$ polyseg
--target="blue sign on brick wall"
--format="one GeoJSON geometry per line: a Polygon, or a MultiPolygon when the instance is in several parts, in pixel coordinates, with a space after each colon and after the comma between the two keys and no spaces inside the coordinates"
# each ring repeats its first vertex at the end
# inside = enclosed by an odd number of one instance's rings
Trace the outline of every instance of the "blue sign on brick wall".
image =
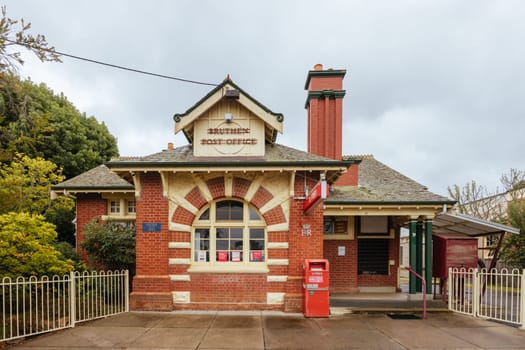
{"type": "Polygon", "coordinates": [[[161,232],[161,223],[143,223],[142,226],[142,232],[161,232]]]}

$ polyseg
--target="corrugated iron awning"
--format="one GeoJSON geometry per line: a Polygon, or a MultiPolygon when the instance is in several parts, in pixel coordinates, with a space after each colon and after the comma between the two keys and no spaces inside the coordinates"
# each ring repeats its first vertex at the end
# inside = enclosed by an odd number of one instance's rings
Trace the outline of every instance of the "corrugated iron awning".
{"type": "Polygon", "coordinates": [[[508,233],[519,234],[520,230],[513,227],[477,218],[469,215],[457,213],[441,213],[434,218],[433,225],[433,231],[438,234],[441,233],[457,233],[475,237],[508,232],[508,233]]]}

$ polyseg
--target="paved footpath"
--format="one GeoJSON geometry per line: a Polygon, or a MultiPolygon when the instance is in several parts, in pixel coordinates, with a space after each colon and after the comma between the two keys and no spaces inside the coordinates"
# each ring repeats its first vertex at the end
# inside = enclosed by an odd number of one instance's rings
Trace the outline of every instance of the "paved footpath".
{"type": "Polygon", "coordinates": [[[379,349],[383,350],[394,349],[525,349],[525,331],[506,325],[446,312],[430,313],[427,319],[407,320],[393,319],[384,314],[349,314],[324,318],[305,318],[299,314],[288,314],[265,312],[248,312],[166,313],[130,312],[78,325],[74,328],[34,337],[16,344],[12,344],[7,348],[16,350],[109,349],[246,349],[379,349]]]}

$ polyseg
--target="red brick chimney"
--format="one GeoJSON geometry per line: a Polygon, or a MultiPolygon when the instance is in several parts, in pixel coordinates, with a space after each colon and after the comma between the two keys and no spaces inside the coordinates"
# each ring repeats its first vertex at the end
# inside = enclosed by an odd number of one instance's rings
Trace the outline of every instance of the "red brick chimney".
{"type": "MultiPolygon", "coordinates": [[[[336,160],[342,160],[342,140],[343,98],[346,92],[342,88],[346,70],[332,70],[334,69],[323,70],[323,64],[316,64],[313,69],[308,72],[305,89],[309,91],[305,107],[308,114],[308,152],[336,160]]],[[[336,186],[357,186],[358,182],[359,164],[354,164],[335,183],[336,186]]]]}
{"type": "Polygon", "coordinates": [[[305,107],[307,109],[308,117],[308,152],[337,160],[342,160],[342,116],[343,98],[346,92],[342,88],[343,79],[347,70],[332,70],[334,69],[323,70],[322,64],[316,64],[313,70],[309,70],[304,88],[309,91],[305,107]]]}

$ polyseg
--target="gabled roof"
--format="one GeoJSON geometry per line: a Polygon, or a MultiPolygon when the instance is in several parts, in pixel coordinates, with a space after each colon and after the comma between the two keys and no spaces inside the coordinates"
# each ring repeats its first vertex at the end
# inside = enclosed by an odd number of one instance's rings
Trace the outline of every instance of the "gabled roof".
{"type": "Polygon", "coordinates": [[[283,123],[284,118],[281,113],[275,113],[247,93],[232,81],[228,76],[222,83],[218,85],[194,105],[188,109],[185,113],[174,115],[175,127],[175,134],[182,130],[188,141],[191,143],[193,142],[192,131],[193,122],[209,109],[222,100],[228,98],[227,90],[236,90],[240,93],[234,99],[243,106],[259,117],[264,121],[266,128],[266,138],[268,142],[274,143],[278,132],[282,133],[283,129],[283,123]]]}
{"type": "Polygon", "coordinates": [[[346,156],[344,159],[362,160],[359,165],[358,176],[358,186],[334,186],[329,197],[325,200],[325,204],[414,204],[418,203],[433,204],[454,204],[455,202],[445,197],[432,193],[424,186],[380,162],[370,155],[364,156],[346,156]]]}
{"type": "Polygon", "coordinates": [[[352,164],[359,162],[355,160],[346,160],[338,161],[313,154],[278,144],[265,144],[265,155],[249,157],[242,156],[222,157],[198,157],[194,156],[192,145],[183,146],[142,157],[127,157],[115,159],[105,164],[110,168],[121,169],[134,169],[138,170],[152,168],[178,168],[183,167],[188,168],[203,167],[214,168],[237,167],[241,168],[279,166],[315,166],[333,168],[346,168],[352,164]]]}
{"type": "Polygon", "coordinates": [[[109,190],[132,191],[134,190],[134,186],[116,174],[110,171],[109,168],[104,165],[100,165],[81,174],[56,185],[52,186],[51,190],[56,191],[60,191],[64,190],[72,192],[79,191],[100,191],[109,190]]]}

